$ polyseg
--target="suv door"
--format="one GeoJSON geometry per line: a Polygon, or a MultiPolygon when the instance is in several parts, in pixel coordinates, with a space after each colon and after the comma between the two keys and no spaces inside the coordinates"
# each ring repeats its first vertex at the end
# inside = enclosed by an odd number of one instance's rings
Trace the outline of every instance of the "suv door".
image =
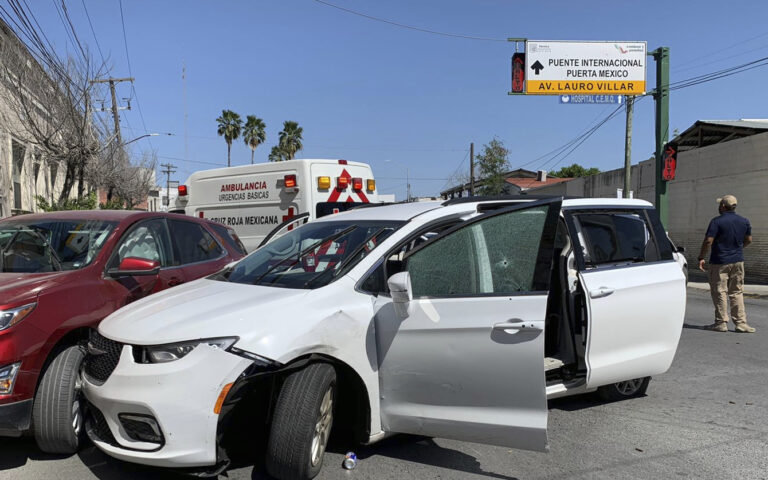
{"type": "Polygon", "coordinates": [[[175,264],[169,235],[165,219],[157,218],[138,222],[131,226],[118,242],[107,265],[107,270],[117,268],[125,257],[133,257],[159,261],[161,268],[157,276],[140,276],[122,277],[115,279],[115,283],[121,285],[120,289],[127,293],[124,299],[118,302],[116,309],[144,296],[184,282],[183,273],[171,267],[175,264]]]}
{"type": "Polygon", "coordinates": [[[405,319],[398,315],[390,298],[380,295],[376,302],[375,326],[379,367],[382,424],[385,431],[442,437],[535,450],[546,450],[547,404],[545,390],[544,353],[544,325],[554,240],[561,202],[558,198],[486,213],[466,221],[439,234],[406,254],[403,265],[410,277],[412,296],[405,319]]]}
{"type": "Polygon", "coordinates": [[[594,387],[663,373],[670,367],[681,333],[686,301],[685,280],[683,273],[673,258],[671,247],[654,209],[568,210],[566,216],[571,231],[576,233],[573,239],[581,248],[575,249],[579,281],[585,292],[587,307],[586,363],[588,371],[587,386],[594,387]]]}

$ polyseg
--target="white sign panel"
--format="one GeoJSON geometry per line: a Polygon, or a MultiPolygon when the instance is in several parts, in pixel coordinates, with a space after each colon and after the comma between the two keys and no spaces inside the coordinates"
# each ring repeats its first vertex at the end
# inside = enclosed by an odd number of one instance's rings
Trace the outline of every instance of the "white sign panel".
{"type": "Polygon", "coordinates": [[[645,94],[646,82],[647,42],[596,42],[546,41],[526,41],[526,93],[545,95],[639,95],[645,94]]]}

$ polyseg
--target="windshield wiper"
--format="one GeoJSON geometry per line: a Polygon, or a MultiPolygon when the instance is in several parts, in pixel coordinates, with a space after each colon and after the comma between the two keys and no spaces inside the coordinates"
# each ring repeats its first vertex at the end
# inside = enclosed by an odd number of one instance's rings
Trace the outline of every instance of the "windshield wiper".
{"type": "Polygon", "coordinates": [[[326,269],[319,275],[309,280],[303,284],[303,287],[307,287],[313,284],[323,277],[329,272],[333,272],[332,276],[335,277],[338,273],[342,272],[347,265],[364,249],[371,240],[377,237],[389,227],[382,227],[368,237],[356,248],[334,269],[326,269]]]}
{"type": "MultiPolygon", "coordinates": [[[[357,225],[353,225],[330,236],[320,240],[314,243],[305,249],[298,252],[298,254],[293,262],[287,267],[289,268],[298,263],[302,257],[322,244],[333,241],[357,228],[357,225]]],[[[253,281],[253,285],[257,284],[265,277],[287,261],[294,257],[287,257],[282,260],[268,269],[253,281]]]]}

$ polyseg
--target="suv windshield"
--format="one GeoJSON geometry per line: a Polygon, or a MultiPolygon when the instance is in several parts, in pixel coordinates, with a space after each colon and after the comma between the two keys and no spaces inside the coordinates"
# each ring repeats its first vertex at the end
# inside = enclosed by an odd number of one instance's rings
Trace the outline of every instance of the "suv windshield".
{"type": "Polygon", "coordinates": [[[117,223],[98,220],[63,220],[48,219],[35,221],[13,220],[0,223],[0,272],[33,273],[79,269],[89,264],[95,257],[114,228],[117,223]]]}
{"type": "Polygon", "coordinates": [[[259,249],[232,267],[209,278],[216,280],[247,284],[264,285],[288,288],[307,289],[319,288],[331,282],[353,267],[381,242],[405,222],[359,221],[357,222],[327,222],[309,223],[278,238],[259,249]]]}

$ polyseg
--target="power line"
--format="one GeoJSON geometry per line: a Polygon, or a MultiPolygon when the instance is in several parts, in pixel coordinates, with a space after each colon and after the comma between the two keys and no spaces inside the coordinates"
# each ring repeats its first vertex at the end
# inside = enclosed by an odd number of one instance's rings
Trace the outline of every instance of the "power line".
{"type": "MultiPolygon", "coordinates": [[[[133,77],[128,47],[124,16],[122,2],[122,0],[119,0],[119,4],[120,14],[123,36],[129,76],[133,77]]],[[[133,82],[131,82],[131,90],[135,98],[139,114],[144,130],[148,131],[144,118],[140,102],[133,82]]],[[[149,139],[150,146],[154,149],[151,139],[149,139]]]]}
{"type": "Polygon", "coordinates": [[[107,63],[103,54],[91,20],[90,16],[85,3],[85,0],[81,0],[83,8],[95,42],[101,59],[103,64],[107,63]]]}
{"type": "Polygon", "coordinates": [[[689,70],[693,68],[698,68],[707,64],[714,63],[712,62],[706,63],[701,65],[680,70],[676,70],[680,67],[693,64],[698,63],[698,60],[710,58],[714,55],[720,53],[730,50],[734,47],[763,37],[768,36],[768,32],[764,32],[760,34],[734,43],[715,51],[709,52],[703,55],[698,56],[683,62],[677,65],[675,70],[680,71],[689,70]]]}
{"type": "Polygon", "coordinates": [[[507,38],[501,39],[497,38],[481,37],[443,32],[436,31],[404,24],[381,18],[369,15],[333,4],[322,0],[313,0],[316,2],[345,12],[372,20],[411,30],[442,36],[456,38],[484,41],[503,42],[507,42],[507,38]]]}

